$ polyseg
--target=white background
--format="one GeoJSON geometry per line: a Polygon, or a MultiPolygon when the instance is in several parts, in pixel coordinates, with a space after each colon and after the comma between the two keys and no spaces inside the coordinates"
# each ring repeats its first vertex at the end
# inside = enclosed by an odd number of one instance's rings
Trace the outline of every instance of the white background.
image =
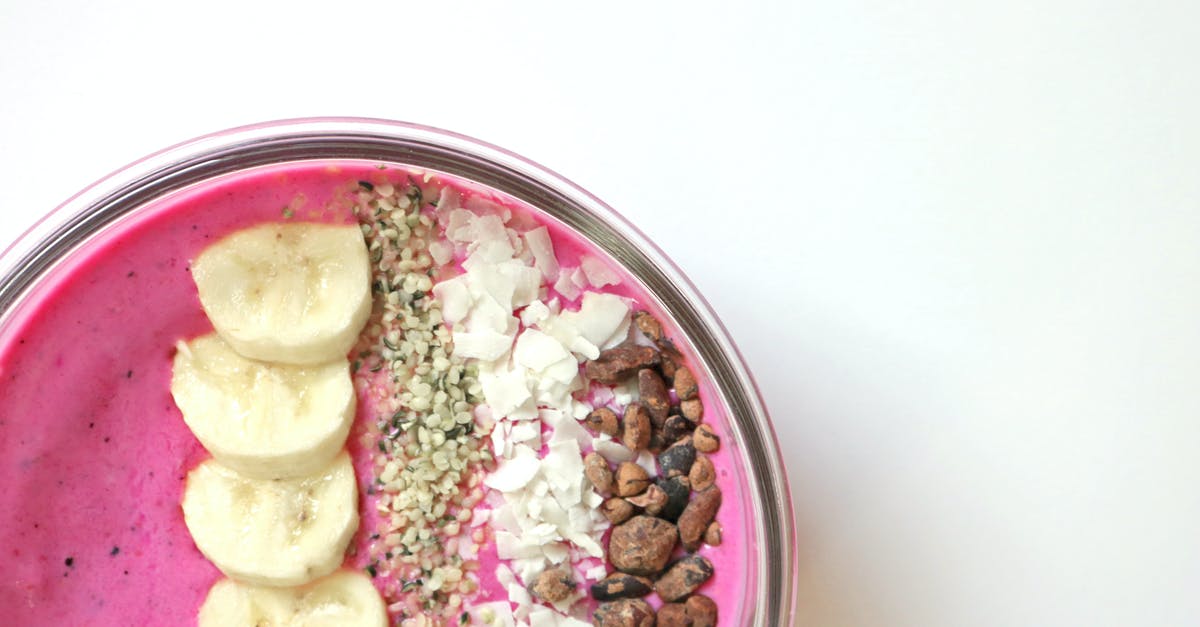
{"type": "Polygon", "coordinates": [[[423,122],[495,142],[558,170],[618,208],[653,237],[699,286],[739,342],[763,390],[787,456],[800,525],[800,624],[836,627],[1184,626],[1200,624],[1200,108],[1200,5],[1189,1],[799,2],[754,4],[393,2],[40,2],[1,1],[0,6],[0,243],[7,243],[43,213],[83,186],[144,154],[201,133],[267,119],[309,115],[364,115],[423,122]]]}

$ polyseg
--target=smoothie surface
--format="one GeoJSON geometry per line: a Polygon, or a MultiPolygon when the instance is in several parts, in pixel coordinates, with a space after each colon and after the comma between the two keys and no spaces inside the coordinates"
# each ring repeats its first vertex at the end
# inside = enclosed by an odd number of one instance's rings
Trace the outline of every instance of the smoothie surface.
{"type": "MultiPolygon", "coordinates": [[[[189,273],[189,263],[205,246],[238,229],[265,222],[287,220],[350,223],[355,218],[338,203],[357,181],[408,177],[400,165],[382,169],[376,163],[341,161],[300,163],[261,168],[209,181],[150,204],[98,234],[56,266],[27,296],[0,330],[0,554],[7,564],[0,578],[0,616],[13,625],[192,625],[208,589],[222,575],[194,546],[179,508],[186,472],[209,456],[188,429],[170,395],[171,365],[176,343],[212,331],[189,273]]],[[[750,509],[731,436],[712,457],[726,502],[717,518],[725,530],[722,546],[700,549],[715,564],[715,576],[699,590],[719,603],[723,624],[737,624],[745,595],[753,588],[754,558],[747,520],[750,509]]],[[[372,464],[362,442],[373,419],[360,403],[358,421],[347,444],[359,474],[362,525],[348,553],[346,567],[364,569],[375,513],[368,489],[372,464]]],[[[582,256],[603,254],[556,222],[508,198],[440,174],[435,181],[456,185],[464,196],[483,194],[518,213],[532,226],[549,226],[560,263],[577,266],[582,256]]],[[[477,602],[507,599],[494,574],[495,550],[484,549],[477,602]]],[[[641,307],[654,307],[633,278],[617,267],[626,280],[604,290],[631,299],[641,307]]],[[[704,381],[708,423],[727,434],[719,400],[704,381]]]]}

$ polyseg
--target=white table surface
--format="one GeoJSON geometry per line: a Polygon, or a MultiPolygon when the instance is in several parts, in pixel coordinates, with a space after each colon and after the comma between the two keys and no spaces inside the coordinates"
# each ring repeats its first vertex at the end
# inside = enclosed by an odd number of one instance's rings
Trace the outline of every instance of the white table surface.
{"type": "Polygon", "coordinates": [[[312,115],[360,115],[410,120],[451,129],[505,146],[562,172],[617,207],[656,239],[705,293],[739,343],[762,387],[787,456],[801,531],[800,624],[827,627],[1183,626],[1200,624],[1200,192],[1200,4],[1182,1],[851,2],[730,4],[662,3],[151,2],[0,2],[0,245],[82,186],[152,150],[213,130],[268,119],[312,115]]]}

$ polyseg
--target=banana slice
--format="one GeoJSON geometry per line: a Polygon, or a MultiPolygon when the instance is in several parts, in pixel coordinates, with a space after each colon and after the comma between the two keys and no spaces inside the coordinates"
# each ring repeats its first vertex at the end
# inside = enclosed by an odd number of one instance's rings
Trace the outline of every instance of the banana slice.
{"type": "Polygon", "coordinates": [[[174,360],[171,392],[189,428],[218,462],[250,478],[268,479],[307,476],[327,466],[345,443],[355,412],[355,394],[346,359],[308,367],[265,363],[246,359],[233,350],[215,333],[180,345],[174,360]]]}
{"type": "Polygon", "coordinates": [[[193,263],[192,274],[198,288],[201,304],[219,334],[240,354],[253,359],[303,365],[326,362],[347,356],[371,311],[370,274],[367,249],[359,227],[304,223],[268,224],[239,231],[206,248],[193,263]]]}
{"type": "Polygon", "coordinates": [[[342,563],[345,550],[358,524],[357,487],[349,454],[342,453],[327,467],[315,474],[300,479],[266,480],[246,478],[212,460],[203,462],[188,474],[182,502],[185,522],[199,550],[230,578],[246,583],[269,586],[300,586],[332,572],[342,563]]]}
{"type": "Polygon", "coordinates": [[[199,611],[199,627],[386,627],[387,617],[383,600],[370,580],[362,574],[350,571],[340,571],[303,587],[275,588],[248,585],[225,579],[214,584],[199,611]]]}

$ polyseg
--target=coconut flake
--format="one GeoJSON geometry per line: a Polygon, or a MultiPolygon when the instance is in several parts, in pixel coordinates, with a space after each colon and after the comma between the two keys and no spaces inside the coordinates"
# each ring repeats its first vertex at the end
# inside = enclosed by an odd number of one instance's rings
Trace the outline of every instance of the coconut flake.
{"type": "Polygon", "coordinates": [[[510,279],[513,285],[512,300],[512,307],[517,308],[524,307],[538,298],[541,278],[537,270],[515,261],[499,266],[500,272],[510,279]]]}
{"type": "Polygon", "coordinates": [[[608,339],[601,343],[600,348],[606,350],[622,344],[628,341],[630,336],[631,322],[631,316],[626,316],[621,324],[608,339]]]}
{"type": "Polygon", "coordinates": [[[504,240],[491,240],[489,241],[482,241],[471,247],[467,258],[463,263],[463,267],[468,269],[477,265],[487,265],[511,259],[514,252],[511,244],[504,240]]]}
{"type": "Polygon", "coordinates": [[[441,304],[443,320],[452,324],[456,323],[464,318],[470,310],[473,299],[465,282],[460,276],[439,283],[433,287],[434,296],[441,304]]]}
{"type": "Polygon", "coordinates": [[[562,412],[554,410],[541,410],[540,415],[542,421],[551,426],[553,431],[550,441],[552,444],[569,440],[575,441],[580,447],[590,444],[592,437],[588,433],[573,416],[567,416],[562,412]]]}
{"type": "MultiPolygon", "coordinates": [[[[570,355],[558,340],[536,329],[527,329],[518,337],[513,355],[514,361],[518,364],[534,372],[541,372],[565,359],[571,359],[570,355]]],[[[572,360],[572,364],[575,368],[577,375],[577,365],[572,360]]]]}
{"type": "Polygon", "coordinates": [[[477,216],[472,212],[464,209],[455,209],[449,213],[449,217],[445,229],[447,235],[450,240],[456,242],[463,243],[471,241],[474,237],[474,231],[471,227],[477,216]]]}
{"type": "Polygon", "coordinates": [[[516,580],[510,568],[503,564],[497,566],[495,574],[496,576],[497,582],[504,586],[514,583],[516,580]]]}
{"type": "Polygon", "coordinates": [[[509,238],[508,231],[500,217],[495,215],[484,215],[473,219],[468,226],[460,228],[455,234],[456,239],[467,242],[468,257],[462,264],[468,270],[478,265],[494,265],[512,260],[516,250],[509,238]]]}
{"type": "MultiPolygon", "coordinates": [[[[594,510],[600,507],[604,500],[604,497],[594,491],[585,491],[583,495],[583,504],[588,508],[594,510]]],[[[606,521],[606,519],[601,518],[597,519],[606,521]]]]}
{"type": "Polygon", "coordinates": [[[480,293],[489,295],[500,309],[504,310],[506,316],[511,314],[513,307],[513,298],[515,287],[515,282],[512,276],[501,271],[500,266],[485,264],[478,264],[471,267],[467,272],[466,276],[472,287],[480,293]]]}
{"type": "Polygon", "coordinates": [[[570,556],[570,550],[568,546],[560,541],[542,546],[543,553],[547,560],[556,565],[566,562],[570,556]]]}
{"type": "Polygon", "coordinates": [[[507,231],[502,216],[494,215],[481,215],[474,220],[471,225],[473,238],[476,242],[509,242],[507,231]]]}
{"type": "Polygon", "coordinates": [[[576,403],[573,409],[573,418],[578,421],[582,421],[593,411],[594,407],[591,403],[584,401],[576,403]]]}
{"type": "Polygon", "coordinates": [[[533,327],[537,325],[548,318],[550,314],[549,308],[540,300],[533,300],[521,313],[520,318],[523,325],[527,327],[533,327]]]}
{"type": "Polygon", "coordinates": [[[599,354],[599,348],[582,336],[576,324],[578,316],[577,312],[563,312],[556,315],[552,313],[539,326],[542,330],[551,335],[569,350],[585,359],[595,359],[599,354]]]}
{"type": "Polygon", "coordinates": [[[536,560],[542,558],[543,554],[540,546],[541,542],[527,535],[518,536],[505,530],[495,533],[495,538],[497,549],[497,554],[501,559],[522,560],[536,560]]]}
{"type": "Polygon", "coordinates": [[[497,203],[483,196],[477,195],[469,195],[464,204],[465,207],[480,215],[495,215],[500,216],[506,223],[511,215],[508,209],[497,203]]]}
{"type": "Polygon", "coordinates": [[[572,301],[578,298],[582,290],[571,278],[571,272],[564,269],[560,271],[559,276],[554,285],[554,290],[568,300],[572,301]]]}
{"type": "Polygon", "coordinates": [[[590,284],[587,279],[586,275],[581,267],[576,267],[571,273],[571,280],[581,291],[587,289],[590,284]]]}
{"type": "Polygon", "coordinates": [[[564,507],[570,507],[581,503],[581,479],[584,475],[584,470],[580,447],[574,439],[551,443],[549,452],[542,461],[547,471],[546,476],[556,500],[564,507]]]}
{"type": "MultiPolygon", "coordinates": [[[[542,371],[543,377],[543,381],[565,385],[570,388],[575,387],[571,384],[578,380],[579,372],[579,366],[577,360],[564,352],[564,356],[548,366],[542,371]]],[[[564,406],[566,403],[560,403],[555,406],[564,406]]]]}
{"type": "Polygon", "coordinates": [[[637,456],[635,463],[646,471],[649,477],[653,478],[657,476],[657,470],[654,456],[648,451],[641,451],[637,456]]]}
{"type": "Polygon", "coordinates": [[[633,401],[638,399],[637,380],[636,378],[623,382],[613,386],[613,399],[616,404],[620,406],[627,406],[633,401]]]}
{"type": "Polygon", "coordinates": [[[581,260],[581,267],[589,283],[594,287],[601,288],[607,285],[618,285],[621,281],[620,275],[611,268],[603,261],[595,257],[585,255],[581,260]]]}
{"type": "Polygon", "coordinates": [[[439,240],[429,243],[429,250],[431,257],[434,261],[439,266],[448,264],[453,258],[454,250],[452,245],[447,242],[439,240]]]}
{"type": "Polygon", "coordinates": [[[552,281],[557,279],[559,272],[559,264],[554,252],[553,245],[547,228],[543,226],[532,230],[525,233],[525,241],[534,255],[535,265],[547,281],[552,281]]]}
{"type": "Polygon", "coordinates": [[[547,377],[539,380],[535,386],[534,398],[539,404],[552,407],[559,407],[568,405],[571,401],[571,395],[578,387],[573,384],[566,384],[553,381],[547,377]]]}
{"type": "Polygon", "coordinates": [[[531,421],[524,421],[513,425],[510,437],[511,441],[515,444],[525,444],[534,448],[540,449],[542,444],[541,441],[541,432],[540,425],[531,421]]]}
{"type": "Polygon", "coordinates": [[[535,452],[527,446],[517,444],[513,449],[513,457],[502,461],[495,472],[488,475],[484,480],[485,485],[501,492],[514,492],[525,486],[537,475],[540,468],[540,463],[535,452]]]}
{"type": "Polygon", "coordinates": [[[488,361],[497,359],[505,354],[512,346],[510,337],[491,330],[485,330],[478,332],[457,332],[453,333],[454,348],[455,354],[465,358],[475,358],[488,361]]]}
{"type": "Polygon", "coordinates": [[[503,308],[488,294],[476,294],[474,304],[462,324],[462,331],[477,331],[488,330],[510,337],[510,343],[518,328],[518,320],[511,315],[510,311],[503,308]]]}
{"type": "MultiPolygon", "coordinates": [[[[573,532],[567,538],[587,554],[598,558],[604,556],[604,551],[600,544],[595,541],[590,535],[580,532],[573,532]]],[[[586,510],[579,510],[586,515],[586,510]]],[[[579,528],[583,528],[586,526],[581,524],[579,528]]]]}
{"type": "Polygon", "coordinates": [[[504,458],[510,457],[512,452],[511,446],[511,442],[508,436],[511,426],[508,424],[498,424],[492,430],[490,436],[495,454],[504,458]]]}
{"type": "Polygon", "coordinates": [[[440,191],[437,203],[437,207],[439,211],[452,211],[458,209],[459,205],[459,195],[453,187],[446,185],[440,191]]]}
{"type": "Polygon", "coordinates": [[[621,444],[612,440],[606,435],[602,434],[593,439],[593,449],[611,463],[617,464],[628,461],[632,461],[637,458],[633,451],[621,444]]]}
{"type": "Polygon", "coordinates": [[[558,627],[559,623],[557,614],[548,608],[538,606],[534,608],[529,615],[529,627],[558,627]]]}
{"type": "Polygon", "coordinates": [[[592,344],[598,346],[603,345],[624,327],[627,331],[630,317],[630,307],[623,299],[615,295],[592,292],[585,292],[579,310],[575,312],[563,312],[559,319],[565,319],[575,326],[582,337],[592,344]]]}
{"type": "Polygon", "coordinates": [[[508,416],[532,399],[527,383],[524,371],[519,369],[513,370],[499,369],[497,370],[481,370],[479,374],[479,380],[485,396],[493,410],[500,417],[508,416]]]}
{"type": "Polygon", "coordinates": [[[532,599],[528,591],[522,585],[513,582],[506,587],[510,601],[517,606],[512,615],[518,620],[523,620],[527,617],[532,605],[532,599]]]}

